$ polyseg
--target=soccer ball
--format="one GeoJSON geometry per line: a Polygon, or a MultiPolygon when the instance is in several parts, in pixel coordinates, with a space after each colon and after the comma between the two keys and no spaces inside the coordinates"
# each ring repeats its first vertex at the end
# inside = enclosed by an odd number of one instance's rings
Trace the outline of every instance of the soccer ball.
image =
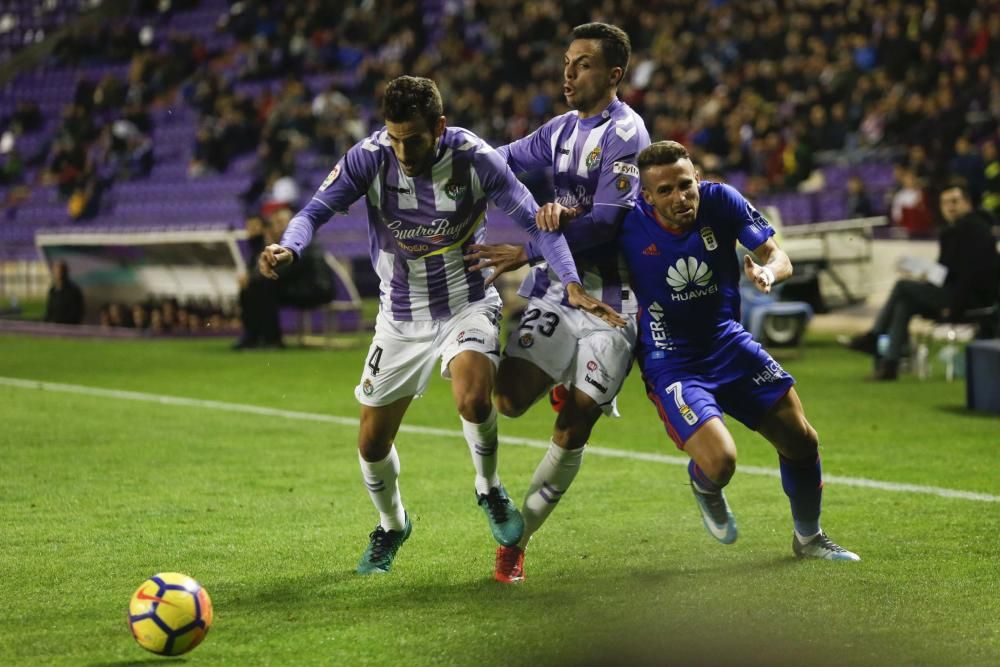
{"type": "Polygon", "coordinates": [[[143,648],[156,654],[174,656],[188,652],[200,644],[210,628],[213,620],[212,603],[206,590],[195,580],[183,574],[172,572],[155,574],[143,582],[131,597],[128,613],[128,623],[136,642],[143,648]]]}

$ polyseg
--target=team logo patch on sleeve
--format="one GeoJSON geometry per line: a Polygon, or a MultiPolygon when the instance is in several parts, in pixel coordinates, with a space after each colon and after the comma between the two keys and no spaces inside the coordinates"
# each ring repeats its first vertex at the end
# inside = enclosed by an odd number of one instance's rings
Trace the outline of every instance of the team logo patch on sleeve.
{"type": "Polygon", "coordinates": [[[338,162],[319,187],[319,191],[325,191],[340,175],[342,167],[342,162],[338,162]]]}
{"type": "Polygon", "coordinates": [[[614,162],[612,170],[614,174],[618,174],[635,178],[639,178],[639,168],[634,164],[623,162],[614,162]]]}
{"type": "Polygon", "coordinates": [[[616,181],[616,189],[621,192],[624,192],[630,189],[631,186],[628,179],[625,175],[620,175],[616,181]]]}

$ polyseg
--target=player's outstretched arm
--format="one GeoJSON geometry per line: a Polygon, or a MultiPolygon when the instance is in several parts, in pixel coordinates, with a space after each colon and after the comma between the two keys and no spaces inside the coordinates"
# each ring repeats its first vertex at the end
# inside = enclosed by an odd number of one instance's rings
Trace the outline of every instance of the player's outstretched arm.
{"type": "Polygon", "coordinates": [[[258,269],[263,276],[272,279],[276,279],[279,277],[278,270],[283,266],[290,264],[294,260],[295,256],[292,251],[278,244],[270,244],[264,248],[258,259],[258,269]]]}
{"type": "Polygon", "coordinates": [[[625,327],[626,321],[613,308],[588,294],[580,283],[572,282],[565,285],[570,305],[585,311],[603,320],[614,327],[625,327]]]}
{"type": "Polygon", "coordinates": [[[770,292],[772,286],[785,280],[791,276],[793,271],[792,265],[787,255],[771,237],[751,252],[763,263],[758,265],[749,254],[744,256],[744,272],[758,290],[766,294],[770,292]]]}
{"type": "Polygon", "coordinates": [[[484,271],[492,268],[492,273],[484,283],[488,286],[492,284],[504,273],[515,270],[528,263],[528,258],[524,247],[516,244],[474,244],[469,247],[469,253],[464,255],[464,259],[474,263],[467,268],[468,272],[484,271]]]}

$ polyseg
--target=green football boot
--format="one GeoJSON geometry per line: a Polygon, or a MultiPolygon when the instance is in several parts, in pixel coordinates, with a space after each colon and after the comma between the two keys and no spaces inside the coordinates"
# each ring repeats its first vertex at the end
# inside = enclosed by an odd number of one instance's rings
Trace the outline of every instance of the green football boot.
{"type": "Polygon", "coordinates": [[[477,502],[486,515],[492,533],[496,541],[503,546],[515,546],[523,536],[524,524],[522,516],[507,494],[503,486],[499,485],[490,489],[487,494],[477,494],[477,502]]]}
{"type": "Polygon", "coordinates": [[[405,525],[402,531],[385,530],[381,525],[377,525],[374,531],[369,535],[370,541],[362,556],[357,567],[358,574],[372,574],[387,573],[391,568],[394,559],[399,549],[412,532],[412,524],[407,514],[405,514],[405,525]]]}

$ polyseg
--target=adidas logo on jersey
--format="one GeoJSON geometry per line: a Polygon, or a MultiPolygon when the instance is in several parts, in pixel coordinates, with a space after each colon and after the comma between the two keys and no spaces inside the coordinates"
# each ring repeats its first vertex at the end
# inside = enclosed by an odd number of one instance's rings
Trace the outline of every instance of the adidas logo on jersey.
{"type": "Polygon", "coordinates": [[[645,255],[650,256],[656,256],[661,255],[659,251],[654,242],[649,245],[641,252],[645,255]]]}
{"type": "Polygon", "coordinates": [[[697,258],[689,256],[690,257],[678,259],[675,265],[668,267],[666,281],[676,293],[671,295],[673,301],[685,301],[718,292],[718,285],[710,283],[713,276],[711,269],[703,262],[699,262],[697,258]]]}

